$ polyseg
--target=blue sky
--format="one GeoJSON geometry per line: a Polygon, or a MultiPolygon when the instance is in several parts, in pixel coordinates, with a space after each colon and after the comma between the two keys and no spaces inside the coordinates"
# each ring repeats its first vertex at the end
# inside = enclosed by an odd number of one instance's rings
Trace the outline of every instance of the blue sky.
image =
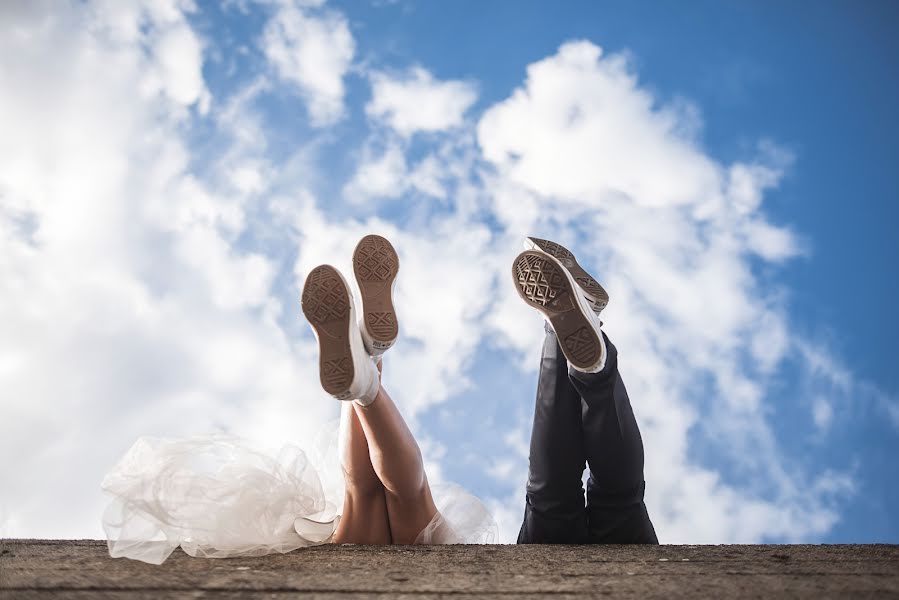
{"type": "Polygon", "coordinates": [[[542,234],[568,244],[611,291],[606,330],[616,343],[647,450],[647,501],[662,542],[895,542],[899,536],[894,457],[899,443],[899,382],[895,369],[896,238],[899,140],[899,45],[894,36],[899,10],[889,3],[819,2],[814,9],[771,2],[614,3],[190,2],[138,3],[10,3],[0,13],[0,105],[0,232],[0,390],[0,450],[28,458],[0,461],[0,534],[17,536],[98,537],[102,475],[139,435],[183,436],[221,429],[274,444],[306,442],[336,414],[336,405],[317,388],[314,341],[295,304],[304,274],[321,261],[345,267],[357,238],[374,230],[393,239],[403,264],[398,291],[402,338],[387,360],[386,383],[414,427],[434,480],[457,481],[489,502],[506,540],[513,538],[521,510],[541,322],[511,295],[506,272],[524,234],[542,234]],[[72,499],[65,519],[59,513],[63,494],[72,499]]]}

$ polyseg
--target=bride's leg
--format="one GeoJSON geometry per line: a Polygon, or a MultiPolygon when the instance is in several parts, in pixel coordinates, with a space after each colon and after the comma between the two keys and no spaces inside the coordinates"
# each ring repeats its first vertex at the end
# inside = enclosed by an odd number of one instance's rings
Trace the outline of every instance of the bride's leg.
{"type": "MultiPolygon", "coordinates": [[[[380,386],[379,375],[366,351],[362,337],[356,323],[356,315],[352,295],[342,274],[330,265],[320,265],[310,272],[304,283],[301,304],[303,312],[312,326],[319,344],[319,360],[320,378],[324,391],[341,400],[371,401],[380,386]]],[[[363,428],[353,403],[347,402],[342,414],[341,441],[341,458],[346,481],[345,504],[341,522],[335,532],[334,542],[387,543],[392,542],[387,507],[387,496],[372,466],[367,438],[371,439],[368,430],[363,428]]]]}
{"type": "Polygon", "coordinates": [[[420,448],[395,404],[382,386],[373,402],[367,406],[354,405],[355,412],[358,417],[367,439],[371,464],[384,487],[392,541],[396,544],[412,544],[419,534],[431,521],[437,512],[424,469],[420,448]]]}
{"type": "Polygon", "coordinates": [[[346,486],[343,514],[333,539],[335,543],[381,544],[391,544],[391,538],[386,501],[385,490],[372,465],[367,441],[361,424],[352,403],[344,403],[341,412],[340,435],[339,442],[342,468],[345,476],[346,486]]]}

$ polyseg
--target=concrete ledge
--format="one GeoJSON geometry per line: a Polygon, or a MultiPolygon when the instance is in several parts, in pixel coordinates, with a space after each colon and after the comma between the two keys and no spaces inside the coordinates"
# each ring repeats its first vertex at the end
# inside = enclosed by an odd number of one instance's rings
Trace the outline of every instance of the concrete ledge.
{"type": "Polygon", "coordinates": [[[104,541],[40,540],[0,540],[0,599],[87,598],[165,599],[174,598],[366,598],[516,597],[579,598],[607,595],[618,597],[804,597],[808,598],[899,597],[899,545],[665,546],[325,546],[256,558],[213,560],[191,558],[178,551],[162,566],[109,558],[104,541]]]}

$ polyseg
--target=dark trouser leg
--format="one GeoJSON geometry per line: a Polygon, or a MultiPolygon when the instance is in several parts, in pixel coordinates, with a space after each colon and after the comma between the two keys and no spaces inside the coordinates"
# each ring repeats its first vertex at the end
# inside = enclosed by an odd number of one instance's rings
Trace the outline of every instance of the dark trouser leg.
{"type": "Polygon", "coordinates": [[[586,462],[581,429],[581,399],[569,382],[567,362],[551,329],[547,328],[541,361],[530,449],[525,515],[517,543],[585,543],[587,536],[587,525],[582,478],[586,462]]]}
{"type": "Polygon", "coordinates": [[[607,361],[603,370],[595,374],[582,373],[572,369],[569,373],[570,382],[581,398],[585,455],[590,471],[587,489],[587,511],[590,543],[640,543],[657,544],[658,540],[643,501],[645,484],[643,477],[644,456],[642,440],[626,391],[617,368],[617,350],[603,333],[607,349],[607,361]]]}

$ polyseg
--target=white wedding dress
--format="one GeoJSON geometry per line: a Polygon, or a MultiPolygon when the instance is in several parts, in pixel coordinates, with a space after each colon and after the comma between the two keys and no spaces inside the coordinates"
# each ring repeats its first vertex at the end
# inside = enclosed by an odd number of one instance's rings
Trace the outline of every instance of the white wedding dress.
{"type": "MultiPolygon", "coordinates": [[[[110,554],[160,565],[179,545],[188,555],[215,558],[261,555],[329,543],[339,521],[345,486],[337,457],[336,427],[326,431],[306,450],[288,444],[275,454],[265,452],[248,441],[221,433],[178,440],[141,437],[105,477],[100,487],[113,497],[102,518],[110,554]]],[[[439,513],[416,539],[416,544],[496,543],[497,524],[483,503],[458,485],[431,485],[439,513]]]]}

